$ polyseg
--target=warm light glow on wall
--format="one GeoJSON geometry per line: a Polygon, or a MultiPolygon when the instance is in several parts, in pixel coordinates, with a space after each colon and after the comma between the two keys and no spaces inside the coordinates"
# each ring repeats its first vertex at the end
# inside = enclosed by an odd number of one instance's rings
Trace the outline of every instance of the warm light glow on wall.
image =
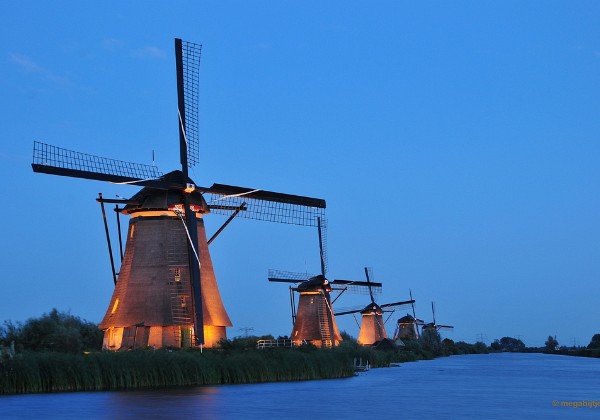
{"type": "Polygon", "coordinates": [[[221,339],[226,339],[226,332],[225,327],[217,326],[210,326],[204,325],[204,335],[205,347],[216,347],[221,339]]]}
{"type": "Polygon", "coordinates": [[[123,328],[110,327],[106,330],[103,341],[103,349],[108,350],[116,351],[120,349],[122,341],[123,328]]]}

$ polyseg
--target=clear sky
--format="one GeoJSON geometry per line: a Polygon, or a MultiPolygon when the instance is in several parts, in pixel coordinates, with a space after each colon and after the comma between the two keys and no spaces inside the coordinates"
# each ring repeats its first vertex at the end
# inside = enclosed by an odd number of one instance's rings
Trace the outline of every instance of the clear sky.
{"type": "MultiPolygon", "coordinates": [[[[177,37],[203,44],[200,78],[200,163],[191,174],[197,184],[223,183],[324,198],[328,203],[330,277],[363,279],[363,266],[373,267],[376,280],[384,283],[380,303],[408,299],[409,288],[417,301],[417,317],[430,321],[430,301],[436,301],[437,321],[456,326],[443,336],[473,342],[481,334],[486,340],[517,335],[528,345],[542,345],[548,335],[556,335],[559,343],[586,345],[600,329],[600,23],[600,3],[593,1],[384,1],[374,2],[336,1],[270,2],[264,1],[96,2],[0,1],[0,116],[0,176],[4,181],[1,210],[0,320],[22,321],[56,308],[99,323],[108,305],[113,286],[97,195],[131,197],[137,188],[33,173],[30,166],[33,140],[93,154],[151,164],[153,151],[163,173],[178,168],[178,141],[173,39],[177,37]]],[[[253,327],[256,334],[289,335],[291,324],[287,285],[267,283],[267,269],[319,272],[316,229],[239,219],[210,246],[225,306],[234,324],[228,336],[243,335],[242,327],[253,327]]],[[[367,296],[341,296],[338,307],[366,304],[367,296]]],[[[359,331],[352,317],[338,318],[339,326],[356,337],[359,331]]],[[[209,235],[226,220],[220,215],[206,217],[209,235]]],[[[393,315],[387,326],[389,333],[405,310],[393,315]]]]}

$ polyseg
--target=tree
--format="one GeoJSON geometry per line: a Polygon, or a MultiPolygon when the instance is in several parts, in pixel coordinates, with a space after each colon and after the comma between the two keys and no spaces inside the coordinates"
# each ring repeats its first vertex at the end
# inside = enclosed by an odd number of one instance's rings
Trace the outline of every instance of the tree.
{"type": "Polygon", "coordinates": [[[600,348],[600,334],[594,334],[588,346],[586,347],[589,349],[596,349],[600,348]]]}
{"type": "Polygon", "coordinates": [[[96,324],[83,320],[66,312],[60,312],[56,309],[52,309],[50,313],[44,314],[38,318],[32,318],[23,323],[14,324],[10,321],[5,322],[0,331],[0,342],[8,346],[13,341],[19,346],[26,350],[68,352],[73,353],[88,350],[99,350],[102,344],[103,334],[96,324]]]}
{"type": "Polygon", "coordinates": [[[558,349],[559,345],[558,340],[557,342],[556,337],[549,336],[545,343],[546,350],[550,351],[554,351],[558,349]]]}
{"type": "Polygon", "coordinates": [[[10,345],[12,341],[17,341],[21,333],[23,327],[21,323],[14,323],[11,321],[4,321],[4,325],[0,327],[0,344],[6,345],[10,345]]]}
{"type": "Polygon", "coordinates": [[[499,351],[514,352],[523,351],[525,348],[525,344],[519,339],[514,338],[510,337],[504,337],[499,340],[496,339],[490,346],[494,351],[499,351]]]}
{"type": "Polygon", "coordinates": [[[422,331],[420,340],[422,345],[423,350],[430,352],[435,356],[443,355],[443,351],[441,339],[439,332],[434,328],[429,328],[422,331]]]}

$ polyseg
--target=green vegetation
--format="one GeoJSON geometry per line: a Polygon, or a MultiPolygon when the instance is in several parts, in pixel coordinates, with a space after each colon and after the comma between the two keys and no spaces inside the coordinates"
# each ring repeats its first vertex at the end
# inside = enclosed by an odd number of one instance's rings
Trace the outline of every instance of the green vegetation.
{"type": "Polygon", "coordinates": [[[504,337],[500,340],[496,339],[490,346],[490,351],[495,352],[513,352],[536,353],[543,353],[565,355],[587,357],[600,358],[600,334],[595,334],[592,338],[589,345],[586,347],[573,346],[569,347],[565,346],[560,346],[558,341],[555,336],[549,336],[543,347],[528,347],[519,339],[508,337],[504,337]]]}
{"type": "Polygon", "coordinates": [[[497,338],[490,346],[491,350],[498,352],[500,351],[505,352],[525,352],[526,348],[525,344],[520,339],[509,337],[504,337],[499,340],[497,338]]]}
{"type": "Polygon", "coordinates": [[[559,348],[559,344],[555,337],[549,336],[545,343],[545,347],[547,351],[554,351],[558,349],[559,348]]]}
{"type": "Polygon", "coordinates": [[[302,380],[349,377],[353,375],[351,355],[339,350],[314,350],[307,352],[299,349],[282,351],[270,350],[228,353],[214,350],[201,352],[197,350],[187,351],[151,350],[124,352],[98,352],[87,355],[50,352],[25,352],[3,360],[0,364],[0,394],[43,392],[128,389],[152,387],[253,383],[257,382],[302,380]]]}
{"type": "Polygon", "coordinates": [[[586,357],[600,358],[600,334],[593,335],[589,344],[585,347],[573,346],[569,347],[565,346],[558,346],[558,342],[556,340],[556,346],[553,350],[548,348],[548,341],[546,344],[546,348],[542,350],[546,353],[551,353],[556,354],[573,356],[586,357]]]}
{"type": "Polygon", "coordinates": [[[257,337],[241,337],[221,341],[219,349],[189,350],[150,349],[121,352],[101,352],[102,334],[94,324],[54,309],[50,313],[19,323],[5,322],[0,328],[0,394],[73,391],[116,390],[150,387],[231,384],[337,378],[354,376],[354,360],[368,362],[371,367],[386,367],[393,363],[427,359],[446,355],[488,352],[483,343],[469,344],[446,339],[442,341],[437,331],[431,330],[418,340],[407,340],[404,347],[396,347],[389,339],[377,348],[359,346],[349,334],[341,333],[344,339],[338,347],[331,349],[318,349],[310,344],[291,349],[256,349],[257,339],[273,339],[273,336],[257,337]]]}
{"type": "Polygon", "coordinates": [[[67,312],[60,312],[56,309],[52,309],[49,314],[44,314],[39,318],[31,318],[24,324],[5,321],[3,326],[0,326],[0,345],[9,346],[12,342],[16,343],[17,351],[27,350],[36,351],[52,351],[70,353],[78,353],[82,351],[93,351],[101,348],[103,336],[97,325],[74,316],[67,312]]]}
{"type": "Polygon", "coordinates": [[[594,334],[588,346],[587,345],[587,349],[600,349],[600,334],[594,334]]]}

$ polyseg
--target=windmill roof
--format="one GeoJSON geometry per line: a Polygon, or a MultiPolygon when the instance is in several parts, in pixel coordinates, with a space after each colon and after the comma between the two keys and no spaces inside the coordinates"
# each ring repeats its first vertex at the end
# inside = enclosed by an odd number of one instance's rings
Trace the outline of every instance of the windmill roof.
{"type": "Polygon", "coordinates": [[[388,338],[385,338],[381,340],[374,343],[373,342],[373,347],[377,348],[378,350],[387,351],[391,351],[396,350],[397,346],[394,342],[394,341],[388,338]]]}
{"type": "Polygon", "coordinates": [[[319,290],[324,289],[329,292],[331,289],[329,282],[323,275],[317,275],[301,283],[298,287],[298,292],[307,291],[315,291],[319,290]]]}
{"type": "Polygon", "coordinates": [[[367,314],[371,313],[382,314],[383,312],[382,308],[377,304],[373,302],[368,305],[361,311],[359,312],[362,314],[367,314]]]}
{"type": "MultiPolygon", "coordinates": [[[[130,200],[136,203],[126,205],[122,212],[127,214],[142,210],[165,210],[177,204],[183,204],[185,194],[182,189],[161,189],[150,187],[145,187],[133,196],[130,200]]],[[[199,208],[199,213],[209,213],[208,205],[199,191],[194,191],[189,194],[189,203],[199,208]]],[[[184,185],[183,173],[179,170],[175,170],[164,175],[159,179],[162,181],[184,185]]],[[[186,183],[194,184],[188,176],[186,183]]]]}
{"type": "MultiPolygon", "coordinates": [[[[398,319],[398,323],[411,323],[415,322],[415,318],[409,314],[408,314],[398,319]]],[[[416,322],[418,323],[422,323],[425,321],[418,319],[416,319],[416,322]]]]}

